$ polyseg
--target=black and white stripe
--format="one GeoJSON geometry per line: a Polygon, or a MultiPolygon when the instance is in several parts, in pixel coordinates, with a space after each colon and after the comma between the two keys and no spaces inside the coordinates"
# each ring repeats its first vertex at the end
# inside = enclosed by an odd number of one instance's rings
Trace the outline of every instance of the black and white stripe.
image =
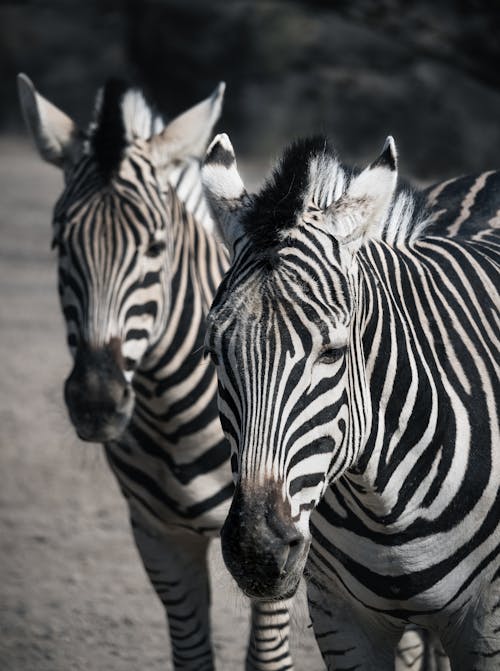
{"type": "MultiPolygon", "coordinates": [[[[216,162],[217,144],[228,154],[233,152],[227,136],[219,136],[210,147],[203,172],[207,194],[234,258],[211,308],[206,343],[218,368],[221,421],[232,448],[236,493],[223,532],[223,553],[229,568],[246,593],[276,597],[293,592],[303,568],[309,580],[310,610],[317,639],[329,669],[393,669],[395,648],[407,626],[426,628],[447,652],[453,669],[495,670],[500,658],[500,449],[498,412],[499,334],[499,241],[496,221],[500,200],[497,191],[490,191],[485,211],[473,212],[493,174],[474,178],[472,191],[453,191],[445,184],[421,195],[396,185],[396,152],[390,137],[380,157],[361,173],[342,166],[323,138],[298,143],[289,148],[272,178],[257,196],[246,194],[234,161],[216,162]],[[257,512],[265,521],[251,529],[250,525],[257,512]],[[424,207],[425,197],[438,209],[424,207]]],[[[397,655],[408,648],[403,639],[397,655]]]]}
{"type": "Polygon", "coordinates": [[[474,235],[488,235],[489,229],[500,229],[500,171],[487,171],[482,173],[451,179],[428,188],[425,193],[429,206],[432,210],[432,221],[428,231],[439,233],[446,231],[447,237],[462,237],[469,238],[474,235]]]}
{"type": "MultiPolygon", "coordinates": [[[[106,456],[129,506],[132,529],[145,569],[167,612],[175,668],[196,671],[214,668],[209,619],[210,592],[206,556],[209,540],[218,534],[233,492],[227,443],[222,432],[217,412],[215,368],[202,356],[207,311],[227,265],[226,253],[213,234],[213,223],[201,190],[199,157],[220,111],[223,88],[219,86],[214,95],[166,125],[149,109],[140,93],[113,82],[99,95],[94,122],[86,133],[80,133],[63,114],[35,92],[29,80],[21,78],[20,91],[25,115],[43,157],[65,168],[65,188],[54,209],[54,243],[59,255],[59,292],[75,366],[65,385],[66,400],[74,426],[83,439],[105,442],[106,456]]],[[[289,620],[288,603],[252,603],[252,628],[247,657],[247,669],[278,671],[293,669],[288,640],[289,620]]]]}

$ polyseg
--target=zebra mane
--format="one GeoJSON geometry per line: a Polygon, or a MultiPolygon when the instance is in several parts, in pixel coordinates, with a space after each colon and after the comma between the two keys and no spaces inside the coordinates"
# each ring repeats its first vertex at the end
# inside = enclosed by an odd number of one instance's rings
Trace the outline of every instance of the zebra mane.
{"type": "MultiPolygon", "coordinates": [[[[281,160],[259,193],[254,197],[252,206],[243,216],[242,223],[246,234],[257,251],[263,253],[269,252],[283,241],[287,231],[296,226],[299,219],[309,207],[316,207],[322,210],[330,206],[344,194],[352,178],[361,171],[342,164],[327,139],[322,135],[296,141],[286,149],[281,160]]],[[[391,244],[420,237],[429,218],[424,197],[400,179],[388,217],[380,223],[380,228],[370,231],[369,239],[385,240],[391,244]]]]}
{"type": "Polygon", "coordinates": [[[95,157],[100,170],[103,176],[108,179],[118,167],[123,157],[126,147],[137,139],[147,139],[159,132],[165,127],[162,117],[154,112],[148,104],[140,90],[129,86],[123,81],[116,79],[110,79],[98,93],[96,97],[94,116],[88,130],[89,149],[95,157]]]}
{"type": "MultiPolygon", "coordinates": [[[[99,90],[96,98],[94,116],[87,132],[87,153],[91,153],[95,159],[103,179],[107,183],[119,167],[128,146],[138,139],[146,140],[159,133],[165,128],[165,123],[161,115],[157,114],[147,102],[141,90],[131,87],[121,80],[111,79],[99,90]]],[[[174,187],[177,196],[189,212],[193,215],[206,231],[212,234],[214,225],[202,189],[200,173],[200,161],[193,157],[186,157],[181,160],[173,163],[167,178],[170,185],[174,187]]]]}
{"type": "Polygon", "coordinates": [[[245,213],[242,222],[246,234],[253,243],[256,249],[263,252],[272,248],[280,243],[286,230],[293,228],[297,223],[297,219],[303,211],[305,195],[311,182],[309,166],[314,157],[325,155],[335,156],[326,139],[320,135],[315,137],[298,140],[286,148],[282,158],[270,177],[254,200],[251,209],[245,213]]]}

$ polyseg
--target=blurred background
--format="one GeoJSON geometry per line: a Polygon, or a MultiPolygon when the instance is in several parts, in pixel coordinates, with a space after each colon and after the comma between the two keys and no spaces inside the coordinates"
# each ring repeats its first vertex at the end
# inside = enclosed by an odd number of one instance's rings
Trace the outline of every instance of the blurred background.
{"type": "Polygon", "coordinates": [[[94,93],[108,75],[122,75],[143,86],[162,112],[170,117],[207,95],[221,78],[229,84],[221,127],[230,133],[238,152],[253,160],[269,162],[293,136],[327,131],[345,159],[360,163],[377,152],[389,132],[399,144],[403,173],[426,181],[499,166],[500,131],[500,4],[486,0],[231,0],[88,0],[2,1],[0,31],[1,130],[21,130],[15,90],[15,73],[25,71],[43,93],[82,123],[88,122],[94,93]]]}
{"type": "MultiPolygon", "coordinates": [[[[231,134],[243,172],[256,187],[284,145],[297,135],[328,132],[344,161],[362,164],[377,155],[387,134],[397,137],[403,175],[425,183],[464,173],[500,167],[500,4],[484,0],[322,0],[295,1],[191,0],[20,0],[0,1],[0,445],[0,670],[5,671],[137,671],[169,671],[171,667],[163,611],[148,583],[131,538],[125,505],[98,445],[80,444],[68,420],[62,399],[62,383],[70,367],[56,291],[56,263],[50,248],[51,209],[61,190],[62,178],[58,170],[41,162],[24,130],[18,106],[15,75],[26,71],[41,92],[84,126],[90,119],[95,92],[108,76],[123,76],[140,85],[167,119],[209,95],[221,78],[228,84],[221,128],[231,134]]],[[[215,645],[219,671],[242,670],[249,613],[223,567],[216,546],[211,553],[215,645]]],[[[309,628],[303,593],[294,608],[292,643],[299,671],[320,671],[323,667],[309,628]]]]}

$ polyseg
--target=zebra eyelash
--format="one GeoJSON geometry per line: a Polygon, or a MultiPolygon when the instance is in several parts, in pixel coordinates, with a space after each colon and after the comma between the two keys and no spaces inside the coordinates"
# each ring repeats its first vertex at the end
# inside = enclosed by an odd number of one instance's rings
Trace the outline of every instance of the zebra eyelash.
{"type": "Polygon", "coordinates": [[[322,350],[319,354],[316,360],[316,363],[329,364],[337,363],[345,354],[347,349],[347,345],[339,347],[327,347],[322,350]]]}

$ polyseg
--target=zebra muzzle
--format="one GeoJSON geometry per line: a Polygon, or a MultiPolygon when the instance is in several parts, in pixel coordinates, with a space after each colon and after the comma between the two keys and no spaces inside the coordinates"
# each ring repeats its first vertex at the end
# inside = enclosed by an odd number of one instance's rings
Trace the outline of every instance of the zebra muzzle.
{"type": "Polygon", "coordinates": [[[134,405],[134,395],[131,385],[126,379],[111,350],[107,348],[98,349],[78,348],[73,369],[64,386],[64,396],[72,424],[81,440],[96,442],[104,442],[116,439],[123,433],[131,417],[134,405]]]}
{"type": "Polygon", "coordinates": [[[267,488],[262,492],[243,495],[239,485],[236,490],[228,516],[221,532],[222,550],[225,563],[241,589],[250,597],[265,599],[273,599],[288,598],[295,593],[305,564],[309,543],[297,529],[281,500],[275,501],[274,498],[277,494],[275,487],[267,488]]]}

